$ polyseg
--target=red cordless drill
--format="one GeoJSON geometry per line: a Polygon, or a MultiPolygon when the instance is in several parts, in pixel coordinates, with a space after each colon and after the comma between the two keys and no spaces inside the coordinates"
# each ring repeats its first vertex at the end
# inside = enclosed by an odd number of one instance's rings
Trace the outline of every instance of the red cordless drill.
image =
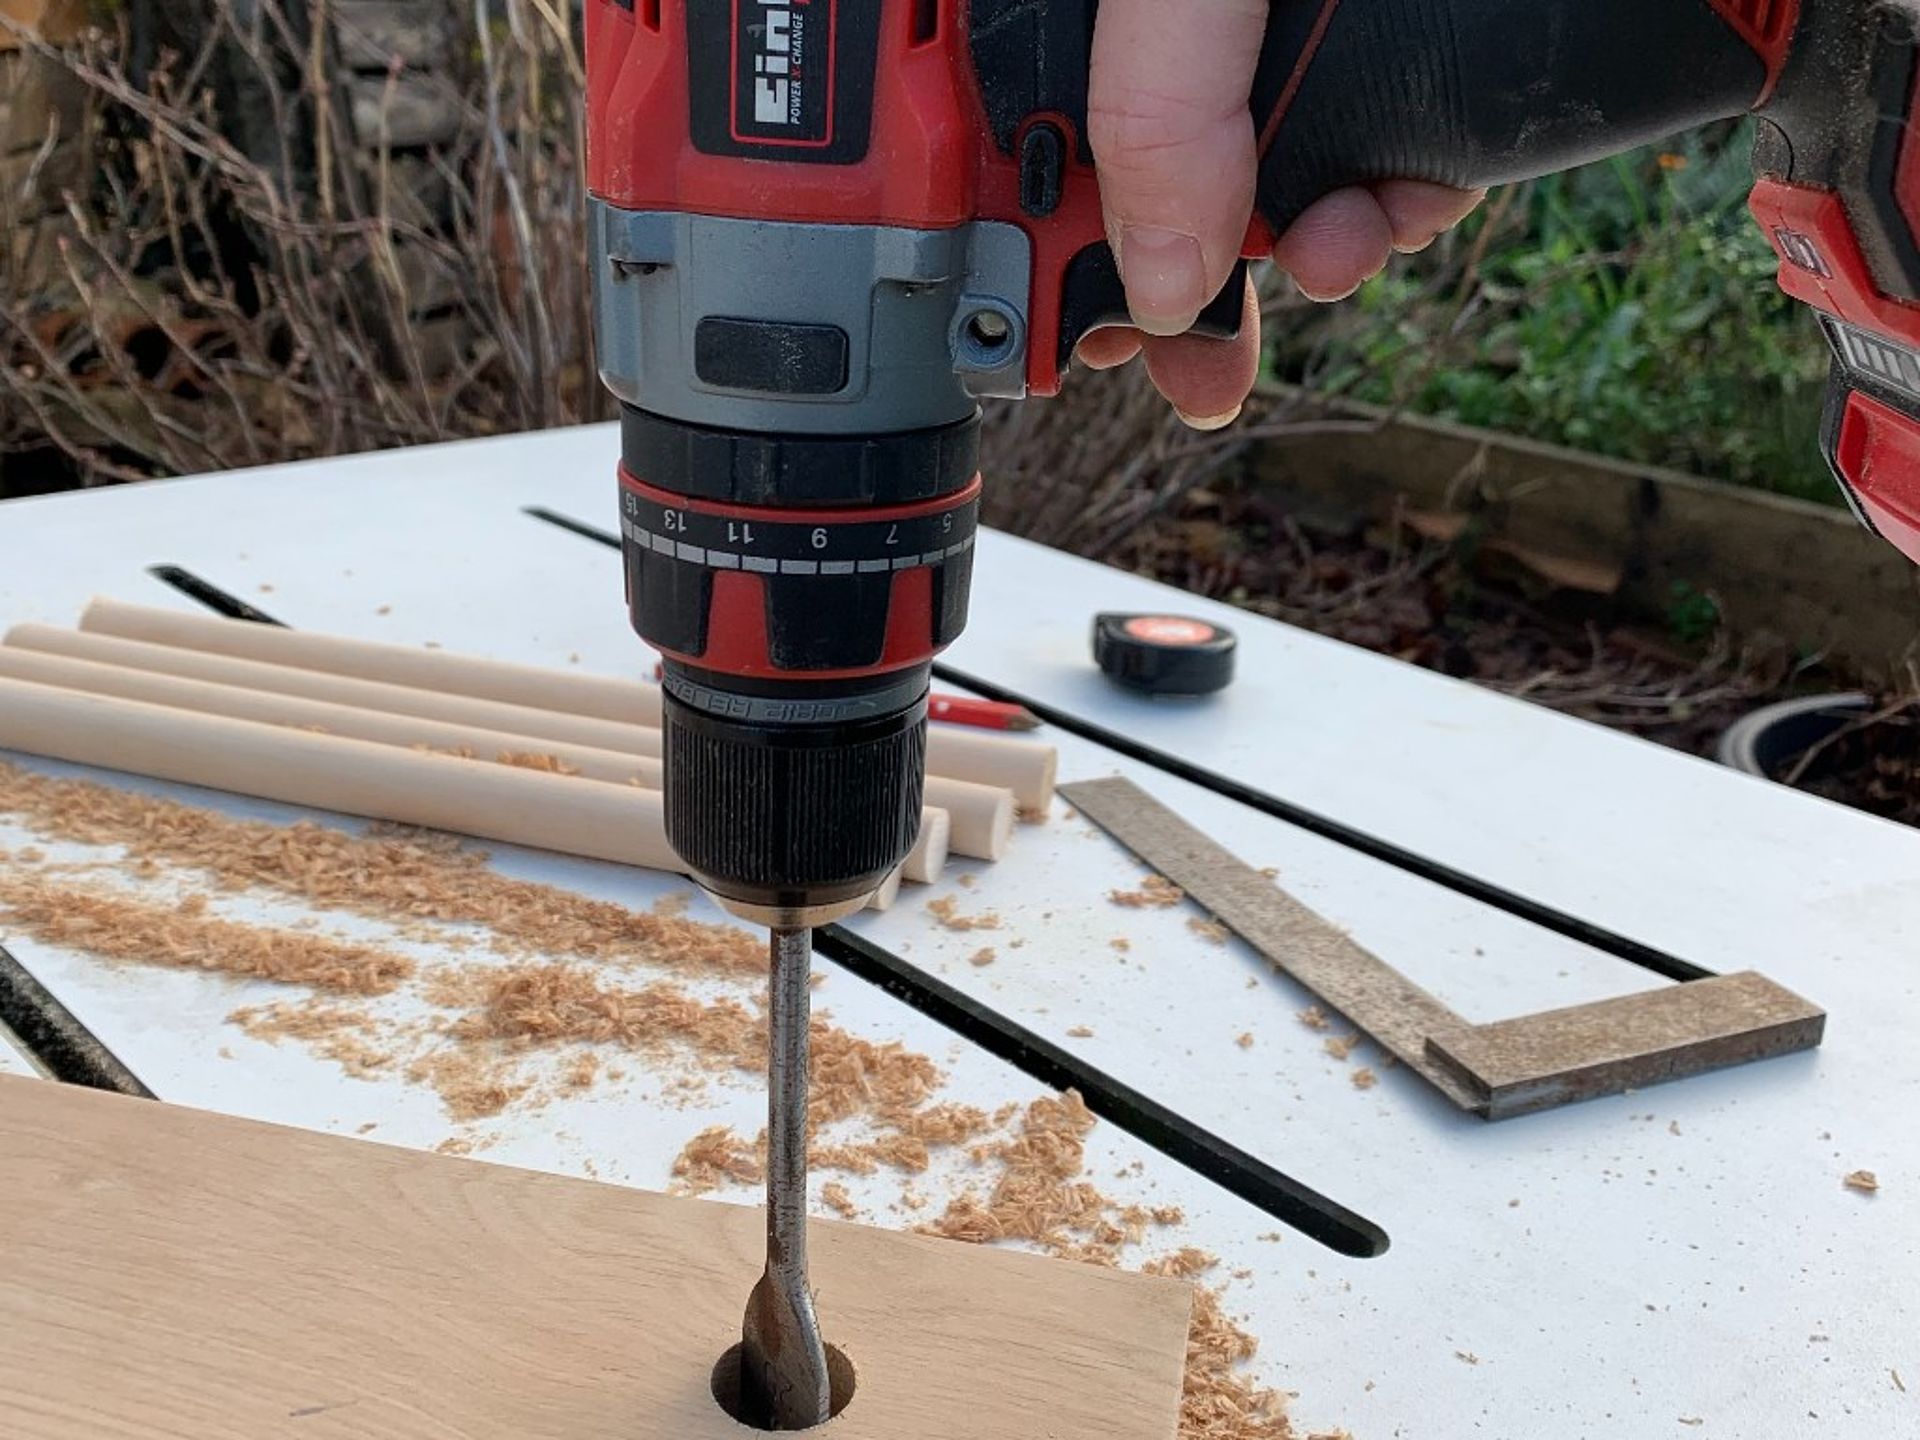
{"type": "MultiPolygon", "coordinates": [[[[965,622],[980,483],[976,468],[979,399],[1054,394],[1079,338],[1128,314],[1104,228],[1085,122],[1094,0],[586,0],[599,365],[623,412],[620,484],[628,599],[637,631],[665,654],[664,797],[669,839],[694,875],[733,909],[789,933],[776,953],[775,1069],[799,1084],[801,1119],[776,1107],[771,1140],[789,1214],[773,1235],[787,1308],[773,1333],[748,1323],[747,1363],[779,1425],[823,1419],[827,1388],[791,1190],[804,1158],[804,947],[791,932],[854,907],[906,856],[919,824],[929,663],[965,622]],[[798,1325],[783,1376],[769,1353],[798,1325]]],[[[1782,286],[1817,309],[1835,356],[1825,448],[1861,520],[1920,559],[1920,132],[1909,129],[1916,83],[1914,20],[1899,4],[1865,0],[1275,0],[1252,95],[1260,180],[1246,254],[1258,255],[1311,200],[1347,183],[1403,176],[1474,187],[1544,174],[1718,118],[1759,114],[1753,210],[1780,253],[1782,286]]],[[[1242,307],[1236,274],[1197,328],[1228,334],[1242,307]]]]}

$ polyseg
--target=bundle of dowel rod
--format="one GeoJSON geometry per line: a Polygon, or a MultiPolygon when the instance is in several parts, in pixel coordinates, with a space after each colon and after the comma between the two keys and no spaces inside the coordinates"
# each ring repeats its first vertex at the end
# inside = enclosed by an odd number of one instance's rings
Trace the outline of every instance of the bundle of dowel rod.
{"type": "MultiPolygon", "coordinates": [[[[0,680],[312,736],[386,747],[454,762],[630,791],[657,792],[661,783],[658,687],[643,682],[486,660],[438,651],[289,630],[281,627],[96,599],[75,631],[37,624],[15,625],[0,644],[0,680]]],[[[1000,860],[1011,842],[1018,808],[1044,809],[1052,797],[1056,759],[1051,746],[937,726],[930,730],[926,800],[919,840],[898,874],[921,883],[937,880],[949,854],[1000,860]]],[[[191,776],[155,771],[154,775],[383,818],[406,819],[346,801],[337,789],[314,801],[209,777],[204,769],[191,776]]],[[[73,759],[20,733],[31,706],[16,717],[0,717],[0,746],[73,759]]],[[[546,841],[452,825],[485,837],[552,846],[546,841]]],[[[657,796],[646,803],[653,820],[644,837],[660,846],[657,796]]],[[[87,762],[138,771],[140,765],[96,758],[87,762]]],[[[593,848],[560,847],[608,859],[593,848]]]]}
{"type": "MultiPolygon", "coordinates": [[[[659,788],[658,731],[452,696],[27,623],[13,628],[0,646],[0,675],[76,689],[389,743],[473,753],[484,760],[542,755],[587,778],[659,788]],[[593,746],[574,739],[584,728],[588,736],[608,743],[593,746]]],[[[937,880],[940,868],[928,858],[946,851],[972,858],[996,860],[1004,855],[1015,825],[1013,795],[1002,788],[933,776],[926,787],[929,808],[951,812],[948,824],[908,859],[908,879],[937,880]]]]}
{"type": "MultiPolygon", "coordinates": [[[[654,790],[500,764],[481,764],[453,756],[0,676],[0,748],[314,808],[447,831],[676,873],[681,866],[666,841],[660,796],[654,790]]],[[[897,874],[871,902],[881,909],[897,894],[897,874]]]]}
{"type": "MultiPolygon", "coordinates": [[[[184,650],[509,705],[565,716],[614,722],[652,733],[650,754],[658,755],[659,688],[642,682],[490,660],[441,651],[322,634],[97,598],[89,604],[80,622],[83,632],[143,642],[174,651],[184,650]]],[[[929,732],[928,765],[933,775],[1011,789],[1019,807],[1041,813],[1051,803],[1058,761],[1054,747],[958,727],[934,726],[929,732]]],[[[575,732],[580,743],[599,743],[575,732]]]]}

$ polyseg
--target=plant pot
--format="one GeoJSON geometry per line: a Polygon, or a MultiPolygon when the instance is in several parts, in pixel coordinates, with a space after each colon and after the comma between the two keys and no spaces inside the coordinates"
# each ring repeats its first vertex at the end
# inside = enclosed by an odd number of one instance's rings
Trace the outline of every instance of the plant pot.
{"type": "Polygon", "coordinates": [[[1765,706],[1740,718],[1723,733],[1716,747],[1716,758],[1721,764],[1765,778],[1774,779],[1785,763],[1842,726],[1868,713],[1872,702],[1867,695],[1855,692],[1800,697],[1765,706]]]}

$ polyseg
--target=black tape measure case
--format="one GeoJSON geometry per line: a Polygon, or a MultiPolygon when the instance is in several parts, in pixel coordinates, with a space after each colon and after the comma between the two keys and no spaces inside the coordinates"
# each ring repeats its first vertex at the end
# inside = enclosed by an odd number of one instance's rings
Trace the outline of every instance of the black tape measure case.
{"type": "Polygon", "coordinates": [[[1158,696],[1196,696],[1218,692],[1233,680],[1236,639],[1232,631],[1206,621],[1177,615],[1106,612],[1095,616],[1092,641],[1095,661],[1104,674],[1127,689],[1158,696]]]}

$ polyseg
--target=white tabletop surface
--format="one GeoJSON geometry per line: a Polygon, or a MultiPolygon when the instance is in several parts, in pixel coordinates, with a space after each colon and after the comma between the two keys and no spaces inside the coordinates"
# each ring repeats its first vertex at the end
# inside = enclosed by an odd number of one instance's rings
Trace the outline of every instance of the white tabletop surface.
{"type": "MultiPolygon", "coordinates": [[[[1242,949],[1196,935],[1190,910],[1120,910],[1105,898],[1142,871],[1065,807],[1020,833],[1009,863],[955,863],[946,882],[854,924],[872,938],[1384,1226],[1393,1245],[1380,1259],[1344,1259],[1295,1235],[1265,1243],[1274,1222],[1106,1124],[1097,1129],[1089,1169],[1111,1191],[1182,1205],[1188,1221],[1159,1240],[1218,1253],[1230,1307],[1263,1342],[1261,1377],[1296,1392],[1296,1424],[1376,1436],[1920,1435],[1920,835],[1669,751],[1015,540],[987,535],[979,548],[972,627],[948,656],[956,666],[1717,970],[1757,968],[1829,1009],[1820,1050],[1492,1126],[1458,1113],[1402,1069],[1359,1091],[1322,1039],[1293,1017],[1309,998],[1242,949]],[[1086,631],[1095,610],[1153,608],[1211,615],[1241,634],[1240,678],[1204,705],[1160,706],[1115,693],[1090,669],[1086,631]],[[1003,917],[999,931],[943,930],[923,907],[934,894],[1003,917]],[[1841,1185],[1859,1167],[1880,1178],[1872,1197],[1841,1185]]],[[[294,625],[612,673],[648,674],[653,658],[628,631],[614,554],[520,512],[537,504],[610,529],[614,431],[593,428],[0,505],[0,620],[72,624],[90,594],[196,609],[144,570],[177,563],[294,625]]],[[[488,1159],[659,1187],[685,1139],[712,1122],[757,1129],[760,1094],[744,1080],[678,1107],[660,1104],[642,1066],[624,1087],[467,1127],[450,1126],[431,1093],[398,1081],[355,1080],[298,1048],[249,1041],[222,1018],[269,987],[101,963],[0,931],[0,939],[162,1098],[414,1146],[477,1136],[488,1159]]],[[[1073,737],[1054,734],[1066,779],[1126,773],[1475,1020],[1664,984],[1653,976],[1073,737]]],[[[947,1096],[989,1106],[1038,1094],[1035,1083],[825,963],[820,1002],[850,1031],[923,1049],[948,1068],[947,1096]]],[[[500,869],[637,904],[680,887],[650,874],[494,846],[500,869]]],[[[911,1223],[885,1176],[848,1186],[876,1224],[911,1223]]],[[[293,819],[283,808],[106,776],[244,814],[293,819]]],[[[287,924],[299,908],[236,897],[222,907],[287,924]]],[[[935,1203],[965,1176],[942,1171],[919,1183],[935,1203]]],[[[375,922],[327,923],[412,946],[375,922]]]]}
{"type": "Polygon", "coordinates": [[[0,1074],[36,1075],[41,1073],[36,1061],[32,1058],[18,1039],[4,1024],[0,1024],[0,1074]]]}

